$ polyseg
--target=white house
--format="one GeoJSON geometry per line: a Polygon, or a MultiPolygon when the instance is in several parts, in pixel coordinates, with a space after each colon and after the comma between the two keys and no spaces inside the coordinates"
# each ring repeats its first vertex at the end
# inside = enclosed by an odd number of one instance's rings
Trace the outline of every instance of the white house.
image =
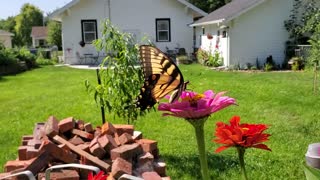
{"type": "Polygon", "coordinates": [[[195,22],[191,26],[196,27],[197,40],[196,41],[196,46],[206,49],[210,47],[212,52],[216,49],[215,45],[219,45],[217,51],[219,51],[224,60],[224,66],[237,65],[243,66],[247,63],[256,66],[256,61],[259,61],[260,66],[264,64],[267,57],[271,55],[276,63],[281,65],[285,58],[285,44],[289,37],[289,35],[284,26],[284,21],[289,19],[293,6],[294,0],[233,0],[233,1],[220,8],[195,22]],[[214,38],[211,40],[207,39],[207,34],[211,34],[214,38]]]}
{"type": "Polygon", "coordinates": [[[33,26],[32,29],[31,33],[32,41],[32,45],[34,48],[38,47],[42,47],[47,45],[48,29],[47,27],[43,26],[33,26]]]}
{"type": "Polygon", "coordinates": [[[12,36],[14,36],[14,34],[3,30],[0,30],[0,43],[1,43],[7,48],[12,48],[12,36]]]}
{"type": "Polygon", "coordinates": [[[132,33],[138,40],[146,36],[158,47],[165,52],[167,47],[174,50],[176,47],[185,48],[187,52],[193,52],[193,40],[194,34],[193,28],[189,27],[195,18],[207,15],[208,14],[191,4],[185,0],[89,0],[72,0],[72,1],[54,12],[50,15],[51,19],[57,20],[62,22],[62,37],[65,63],[72,64],[77,64],[83,55],[97,53],[91,42],[96,39],[101,37],[101,22],[107,18],[111,20],[111,23],[119,28],[123,31],[132,33]],[[79,44],[80,40],[86,44],[82,47],[79,44]]]}

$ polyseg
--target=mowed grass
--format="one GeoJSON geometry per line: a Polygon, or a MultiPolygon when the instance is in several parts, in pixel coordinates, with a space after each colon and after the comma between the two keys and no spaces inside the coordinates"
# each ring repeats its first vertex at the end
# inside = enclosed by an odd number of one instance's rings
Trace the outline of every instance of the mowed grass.
{"type": "MultiPolygon", "coordinates": [[[[229,149],[218,154],[213,153],[219,145],[210,141],[214,138],[215,123],[219,121],[228,122],[233,115],[240,115],[242,122],[253,123],[265,123],[271,127],[266,131],[271,134],[270,141],[266,143],[272,150],[272,152],[255,149],[248,149],[245,156],[246,168],[250,179],[304,179],[303,165],[308,144],[320,141],[320,98],[312,93],[312,73],[306,72],[276,72],[260,73],[232,72],[218,72],[199,65],[179,66],[185,79],[190,81],[188,88],[195,91],[200,92],[210,89],[217,91],[227,91],[227,95],[233,97],[237,100],[238,106],[229,107],[212,115],[205,124],[205,131],[210,173],[212,179],[241,179],[236,149],[229,149]]],[[[96,83],[95,70],[81,70],[64,67],[56,67],[50,66],[37,69],[14,76],[7,76],[0,79],[0,164],[2,168],[6,161],[17,159],[17,149],[21,142],[21,136],[32,134],[35,122],[45,122],[49,116],[53,115],[60,119],[72,116],[78,119],[82,119],[95,125],[101,125],[100,112],[92,97],[85,91],[84,80],[89,79],[92,83],[96,83]]],[[[134,124],[136,130],[142,131],[145,138],[157,140],[161,157],[167,164],[167,174],[173,179],[201,179],[199,163],[194,132],[191,126],[182,119],[161,116],[161,112],[153,111],[138,119],[134,124]]],[[[114,119],[112,115],[107,114],[107,119],[113,123],[126,123],[126,120],[114,119]]]]}

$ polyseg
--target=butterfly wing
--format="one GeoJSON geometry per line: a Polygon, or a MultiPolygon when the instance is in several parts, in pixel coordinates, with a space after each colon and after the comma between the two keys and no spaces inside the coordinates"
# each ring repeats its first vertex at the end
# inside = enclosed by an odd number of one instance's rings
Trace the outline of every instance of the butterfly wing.
{"type": "Polygon", "coordinates": [[[138,100],[137,105],[143,110],[151,107],[166,95],[175,90],[182,91],[181,87],[185,87],[183,77],[181,72],[175,63],[160,50],[155,47],[146,45],[142,45],[140,48],[141,65],[143,70],[144,78],[144,84],[140,91],[140,95],[138,96],[138,100]]]}

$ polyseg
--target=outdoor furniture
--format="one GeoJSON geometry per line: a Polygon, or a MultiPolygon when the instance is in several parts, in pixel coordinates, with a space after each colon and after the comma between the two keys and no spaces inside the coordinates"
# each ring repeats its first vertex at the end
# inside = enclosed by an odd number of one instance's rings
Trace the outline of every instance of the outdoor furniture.
{"type": "Polygon", "coordinates": [[[91,60],[92,60],[93,56],[93,54],[91,53],[85,53],[84,56],[85,61],[84,59],[86,65],[87,63],[88,65],[88,61],[91,60]]]}
{"type": "Polygon", "coordinates": [[[85,62],[85,57],[80,55],[80,54],[77,50],[76,55],[77,59],[79,60],[79,64],[81,64],[85,62]]]}
{"type": "Polygon", "coordinates": [[[51,168],[46,169],[45,174],[45,178],[46,180],[50,180],[50,175],[51,171],[55,169],[72,168],[86,169],[87,170],[94,171],[96,175],[97,174],[98,174],[100,170],[98,167],[93,166],[89,165],[77,164],[64,164],[60,165],[57,165],[49,167],[51,168]]]}
{"type": "Polygon", "coordinates": [[[28,177],[29,180],[36,180],[36,179],[32,173],[31,171],[27,170],[28,171],[24,171],[17,173],[11,174],[7,176],[3,177],[0,178],[0,180],[8,179],[12,179],[11,178],[23,175],[28,177]]]}

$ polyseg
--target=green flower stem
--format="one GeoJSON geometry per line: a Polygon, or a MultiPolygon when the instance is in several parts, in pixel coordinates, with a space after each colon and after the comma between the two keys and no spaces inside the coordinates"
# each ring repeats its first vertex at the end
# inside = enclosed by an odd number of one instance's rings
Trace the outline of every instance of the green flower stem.
{"type": "Polygon", "coordinates": [[[239,159],[242,175],[244,180],[248,180],[248,178],[246,173],[244,160],[245,148],[241,147],[237,147],[238,155],[239,155],[239,159]]]}
{"type": "Polygon", "coordinates": [[[204,119],[188,119],[188,123],[189,121],[193,126],[195,129],[196,136],[198,148],[199,154],[200,163],[201,167],[201,171],[203,180],[209,180],[209,173],[208,169],[207,156],[205,148],[204,133],[204,123],[206,122],[207,118],[202,118],[204,119]]]}

